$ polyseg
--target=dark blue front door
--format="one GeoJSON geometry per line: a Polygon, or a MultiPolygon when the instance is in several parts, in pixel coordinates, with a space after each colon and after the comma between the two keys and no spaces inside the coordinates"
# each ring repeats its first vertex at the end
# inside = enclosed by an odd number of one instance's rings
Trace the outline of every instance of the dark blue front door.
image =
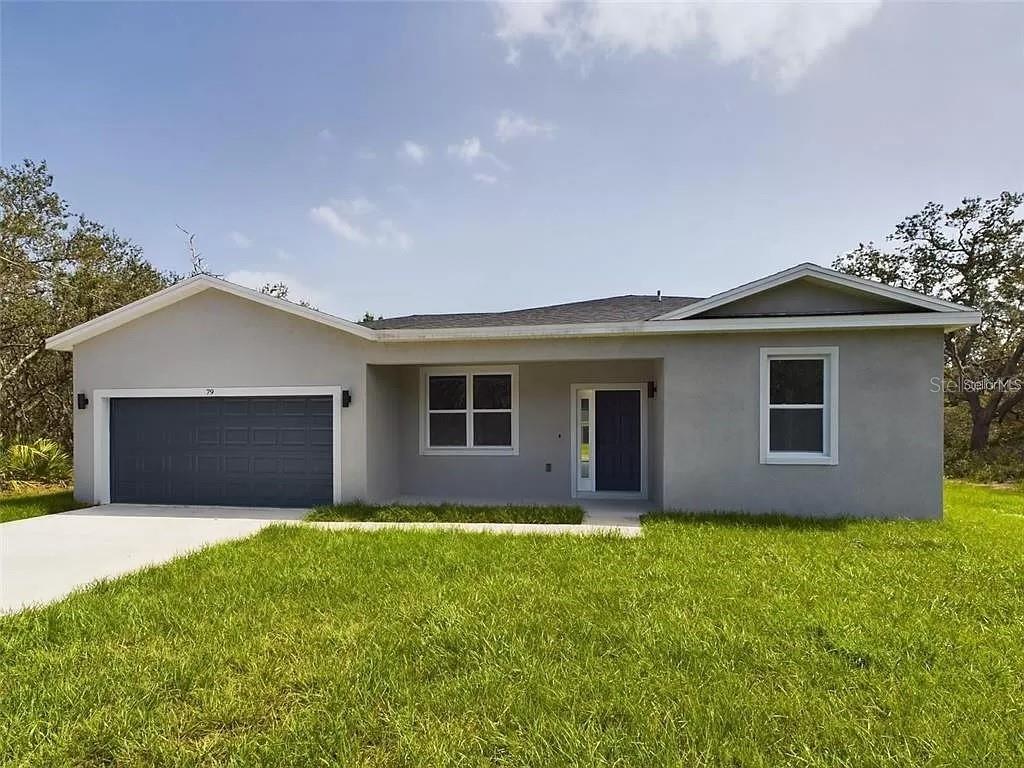
{"type": "Polygon", "coordinates": [[[595,445],[596,491],[641,492],[641,393],[637,390],[597,390],[595,394],[596,414],[595,445]]]}

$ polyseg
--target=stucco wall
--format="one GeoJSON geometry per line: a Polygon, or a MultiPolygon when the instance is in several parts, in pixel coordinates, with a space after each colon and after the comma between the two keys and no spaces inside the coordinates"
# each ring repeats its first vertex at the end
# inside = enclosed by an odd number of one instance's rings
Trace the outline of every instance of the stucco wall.
{"type": "Polygon", "coordinates": [[[403,442],[401,413],[403,368],[370,365],[366,367],[367,391],[367,479],[366,500],[378,502],[389,501],[400,495],[400,483],[402,472],[400,448],[403,442]]]}
{"type": "MultiPolygon", "coordinates": [[[[342,410],[342,494],[347,498],[365,498],[367,484],[365,342],[350,335],[222,292],[206,291],[82,343],[74,349],[74,391],[91,393],[94,389],[117,388],[240,387],[332,385],[352,390],[352,405],[342,410]]],[[[93,402],[87,410],[74,410],[75,496],[84,501],[93,501],[93,402]]]]}
{"type": "MultiPolygon", "coordinates": [[[[438,499],[456,499],[546,501],[568,501],[571,497],[571,385],[591,383],[633,383],[653,380],[656,366],[652,360],[622,360],[611,362],[559,362],[525,363],[519,365],[519,454],[514,456],[456,456],[420,455],[420,369],[414,366],[401,368],[400,421],[398,458],[401,494],[438,499]],[[550,462],[551,472],[544,469],[550,462]]],[[[660,463],[660,452],[655,456],[648,429],[648,452],[651,463],[660,463]]]]}
{"type": "MultiPolygon", "coordinates": [[[[650,455],[664,457],[662,466],[651,469],[652,483],[660,476],[661,493],[652,487],[651,496],[668,508],[818,515],[940,517],[942,494],[942,406],[940,393],[932,391],[931,378],[942,375],[942,332],[938,329],[897,329],[797,333],[719,334],[634,338],[379,345],[370,351],[377,362],[411,361],[427,364],[478,364],[565,358],[646,358],[663,360],[657,402],[652,405],[651,414],[663,413],[660,437],[652,428],[652,437],[659,446],[650,455]],[[761,346],[838,346],[840,350],[839,466],[791,466],[759,464],[759,370],[761,346]]],[[[402,438],[403,451],[419,450],[416,435],[402,438]]],[[[405,482],[402,492],[426,486],[405,482]]],[[[545,492],[556,487],[541,482],[545,492]]],[[[407,392],[406,403],[417,402],[407,392]]]]}
{"type": "Polygon", "coordinates": [[[774,334],[689,337],[665,357],[664,388],[665,425],[664,502],[668,507],[702,510],[731,510],[760,513],[779,512],[813,515],[936,517],[942,513],[942,395],[932,391],[930,377],[942,375],[942,333],[931,329],[818,334],[774,334]],[[791,466],[759,464],[759,351],[762,346],[839,346],[839,462],[837,466],[791,466]]]}
{"type": "MultiPolygon", "coordinates": [[[[931,391],[930,378],[942,375],[942,333],[939,329],[669,336],[593,339],[377,344],[212,289],[85,342],[75,347],[75,392],[127,387],[342,386],[353,392],[352,406],[342,410],[342,493],[345,498],[385,499],[400,494],[448,497],[566,499],[569,492],[569,386],[588,381],[657,381],[659,394],[649,404],[649,494],[669,508],[834,515],[939,516],[941,508],[941,395],[931,391]],[[758,371],[760,346],[838,346],[840,350],[839,466],[766,466],[759,463],[758,371]],[[516,457],[419,457],[418,365],[508,363],[520,364],[520,455],[516,457]]],[[[92,407],[75,413],[76,497],[93,500],[92,407]]]]}

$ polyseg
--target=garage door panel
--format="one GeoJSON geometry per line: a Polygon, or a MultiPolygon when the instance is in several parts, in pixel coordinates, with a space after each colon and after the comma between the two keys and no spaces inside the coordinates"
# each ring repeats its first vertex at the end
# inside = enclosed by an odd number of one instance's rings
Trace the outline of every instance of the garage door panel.
{"type": "Polygon", "coordinates": [[[295,475],[303,475],[312,468],[303,458],[297,457],[281,457],[279,465],[279,470],[282,474],[295,475]]]}
{"type": "Polygon", "coordinates": [[[247,475],[253,471],[261,471],[261,467],[253,464],[255,460],[247,456],[227,456],[224,461],[223,470],[226,474],[233,475],[247,475]]]}
{"type": "MultiPolygon", "coordinates": [[[[216,475],[225,471],[225,461],[219,456],[206,453],[196,455],[193,457],[184,457],[188,459],[179,466],[174,468],[179,469],[179,473],[190,474],[194,472],[200,475],[216,475]]],[[[178,461],[176,458],[172,458],[172,465],[178,461]]]]}
{"type": "Polygon", "coordinates": [[[250,404],[251,398],[221,398],[221,415],[225,417],[248,417],[250,414],[250,404]]]}
{"type": "Polygon", "coordinates": [[[309,438],[310,444],[320,446],[331,446],[333,443],[333,436],[331,428],[314,428],[309,429],[309,438]]]}
{"type": "Polygon", "coordinates": [[[279,434],[280,443],[284,446],[302,446],[308,443],[307,429],[291,427],[282,429],[279,434]]]}
{"type": "Polygon", "coordinates": [[[285,416],[303,416],[307,415],[307,403],[305,398],[281,398],[279,414],[285,416]]]}
{"type": "Polygon", "coordinates": [[[112,501],[145,503],[307,506],[330,502],[333,494],[333,408],[330,396],[309,397],[187,398],[115,398],[111,400],[110,444],[111,496],[112,501]]]}
{"type": "Polygon", "coordinates": [[[276,428],[266,427],[254,427],[251,432],[252,443],[255,445],[268,446],[274,446],[278,444],[278,433],[276,428]]]}
{"type": "Polygon", "coordinates": [[[332,417],[332,402],[330,398],[312,400],[307,401],[308,415],[332,417]]]}
{"type": "Polygon", "coordinates": [[[222,406],[219,398],[195,398],[196,401],[194,407],[196,414],[202,418],[219,416],[222,406]]]}
{"type": "Polygon", "coordinates": [[[246,426],[228,426],[223,431],[223,444],[226,446],[249,445],[250,441],[250,429],[246,426]]]}
{"type": "Polygon", "coordinates": [[[188,432],[175,431],[166,436],[166,441],[175,446],[186,446],[194,442],[199,445],[204,446],[210,446],[219,445],[221,441],[221,431],[218,427],[212,426],[201,426],[196,428],[194,435],[188,432]]]}

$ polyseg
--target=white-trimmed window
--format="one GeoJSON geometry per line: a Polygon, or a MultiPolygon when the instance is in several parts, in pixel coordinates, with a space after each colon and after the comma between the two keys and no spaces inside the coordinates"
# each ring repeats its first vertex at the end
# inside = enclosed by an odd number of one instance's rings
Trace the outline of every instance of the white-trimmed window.
{"type": "Polygon", "coordinates": [[[761,348],[760,369],[760,457],[763,464],[807,464],[838,465],[838,347],[791,348],[761,348]]]}
{"type": "Polygon", "coordinates": [[[518,371],[516,366],[483,366],[470,368],[430,368],[422,370],[421,393],[421,454],[443,454],[514,455],[518,453],[518,371]]]}

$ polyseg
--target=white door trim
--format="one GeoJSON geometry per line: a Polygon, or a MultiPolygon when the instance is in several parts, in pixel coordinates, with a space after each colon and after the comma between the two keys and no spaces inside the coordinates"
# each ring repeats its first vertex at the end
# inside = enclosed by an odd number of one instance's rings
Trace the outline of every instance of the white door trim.
{"type": "MultiPolygon", "coordinates": [[[[646,392],[649,385],[645,382],[638,383],[580,383],[571,385],[569,401],[570,413],[570,489],[572,498],[595,499],[648,499],[648,406],[646,392]],[[591,441],[592,447],[596,440],[596,425],[598,417],[596,402],[596,392],[603,390],[635,390],[639,392],[640,400],[641,487],[639,492],[595,491],[582,491],[578,489],[578,427],[576,407],[579,392],[585,390],[594,390],[595,394],[590,416],[591,441]]],[[[595,468],[594,466],[596,488],[596,465],[595,468]]]]}
{"type": "Polygon", "coordinates": [[[93,502],[99,504],[110,503],[110,468],[109,464],[110,398],[135,398],[234,397],[305,396],[326,395],[332,396],[332,464],[333,498],[335,504],[341,503],[341,414],[342,386],[285,386],[281,387],[212,387],[97,389],[92,391],[93,423],[93,467],[94,475],[93,502]]]}

